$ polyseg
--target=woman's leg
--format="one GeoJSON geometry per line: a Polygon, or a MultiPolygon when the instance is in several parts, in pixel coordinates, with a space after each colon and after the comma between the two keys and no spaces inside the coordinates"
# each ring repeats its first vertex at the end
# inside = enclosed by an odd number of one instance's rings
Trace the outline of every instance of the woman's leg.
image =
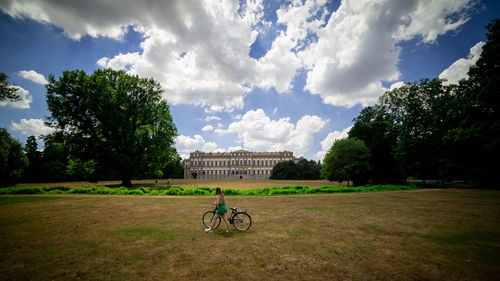
{"type": "Polygon", "coordinates": [[[217,220],[217,218],[220,216],[217,214],[216,213],[212,219],[212,223],[210,229],[213,229],[217,220]]]}
{"type": "Polygon", "coordinates": [[[230,224],[227,217],[227,213],[224,213],[224,215],[222,217],[227,227],[227,230],[230,231],[231,231],[230,224]]]}

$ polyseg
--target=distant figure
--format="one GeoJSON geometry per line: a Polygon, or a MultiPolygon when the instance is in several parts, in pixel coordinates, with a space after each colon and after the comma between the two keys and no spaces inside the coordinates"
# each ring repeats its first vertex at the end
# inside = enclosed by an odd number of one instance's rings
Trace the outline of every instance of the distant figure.
{"type": "Polygon", "coordinates": [[[227,218],[227,207],[225,203],[224,195],[223,195],[220,187],[216,187],[216,202],[213,203],[217,206],[217,210],[212,220],[212,224],[209,228],[205,229],[205,232],[210,233],[212,233],[212,230],[216,222],[218,217],[221,216],[227,227],[226,233],[227,232],[231,232],[230,225],[230,224],[227,218]]]}

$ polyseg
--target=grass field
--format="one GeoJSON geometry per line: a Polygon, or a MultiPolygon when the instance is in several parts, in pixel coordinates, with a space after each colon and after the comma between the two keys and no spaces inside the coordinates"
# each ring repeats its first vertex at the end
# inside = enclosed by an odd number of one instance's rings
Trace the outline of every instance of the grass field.
{"type": "MultiPolygon", "coordinates": [[[[169,181],[171,185],[186,187],[216,187],[236,189],[247,189],[273,187],[277,187],[303,185],[313,188],[329,185],[332,186],[343,185],[337,182],[332,182],[325,180],[273,180],[251,179],[195,179],[174,179],[170,180],[164,179],[160,179],[156,182],[161,185],[166,185],[169,181]]],[[[96,183],[82,181],[78,182],[66,182],[44,183],[21,183],[14,186],[15,187],[35,187],[42,188],[65,187],[81,187],[97,185],[117,185],[121,184],[121,181],[100,181],[96,183]]],[[[155,183],[155,180],[151,179],[149,180],[137,180],[131,181],[135,185],[150,185],[155,183]]]]}
{"type": "Polygon", "coordinates": [[[226,280],[500,280],[500,190],[433,189],[411,191],[294,196],[250,197],[227,197],[228,205],[246,209],[252,216],[254,223],[250,231],[225,234],[221,229],[213,234],[204,234],[201,222],[201,214],[209,208],[213,198],[201,197],[155,197],[76,195],[26,196],[0,196],[0,274],[2,280],[226,280]]]}

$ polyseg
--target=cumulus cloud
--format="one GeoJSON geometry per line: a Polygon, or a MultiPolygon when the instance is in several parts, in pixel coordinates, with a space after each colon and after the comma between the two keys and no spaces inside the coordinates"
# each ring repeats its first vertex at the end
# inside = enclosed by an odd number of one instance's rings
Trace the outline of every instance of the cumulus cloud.
{"type": "Polygon", "coordinates": [[[392,84],[391,85],[389,89],[389,91],[391,91],[398,88],[402,87],[406,84],[402,81],[397,81],[399,82],[396,82],[392,84]]]}
{"type": "Polygon", "coordinates": [[[137,1],[133,0],[114,1],[96,0],[83,1],[19,0],[0,1],[0,9],[15,18],[29,18],[61,27],[68,36],[77,40],[86,35],[95,37],[102,36],[119,39],[131,28],[143,35],[140,51],[103,57],[96,62],[98,66],[120,69],[146,77],[153,77],[163,85],[165,98],[172,104],[191,104],[201,106],[208,112],[232,111],[243,108],[245,96],[257,87],[267,90],[274,89],[279,93],[289,93],[293,87],[293,80],[300,71],[305,70],[307,77],[304,89],[321,97],[324,103],[350,107],[359,103],[363,105],[372,104],[386,90],[381,83],[396,81],[400,75],[397,65],[401,49],[397,43],[416,38],[423,43],[434,43],[440,35],[456,30],[468,20],[467,15],[474,0],[358,0],[342,1],[337,11],[333,12],[328,10],[327,0],[294,1],[283,3],[276,12],[277,20],[272,23],[264,21],[264,6],[261,0],[250,1],[208,0],[137,1]],[[278,30],[269,50],[258,59],[249,57],[250,48],[260,34],[265,34],[269,29],[278,30]]]}
{"type": "Polygon", "coordinates": [[[386,89],[382,85],[382,81],[394,81],[399,78],[400,74],[397,66],[401,49],[397,43],[419,37],[422,43],[431,43],[435,41],[437,36],[456,29],[467,21],[466,12],[470,7],[472,0],[448,0],[438,1],[426,0],[416,1],[383,0],[379,1],[343,1],[337,11],[332,14],[325,28],[318,31],[318,40],[300,54],[303,59],[305,65],[309,71],[304,89],[321,96],[324,103],[349,107],[359,103],[363,105],[373,104],[386,89]]]}
{"type": "Polygon", "coordinates": [[[203,131],[205,132],[214,130],[213,126],[209,125],[207,125],[203,127],[202,130],[203,131]]]}
{"type": "Polygon", "coordinates": [[[46,135],[51,133],[55,130],[54,129],[45,125],[43,120],[41,119],[21,119],[19,123],[11,122],[10,128],[15,131],[21,131],[22,134],[26,136],[30,136],[32,135],[37,136],[46,135]]]}
{"type": "Polygon", "coordinates": [[[227,130],[223,130],[217,129],[216,131],[221,134],[237,134],[245,148],[261,151],[274,151],[293,150],[297,155],[301,155],[311,149],[314,144],[314,134],[323,128],[327,121],[317,116],[304,115],[296,124],[291,123],[289,117],[278,119],[280,120],[271,120],[261,108],[256,110],[251,110],[244,114],[241,119],[230,124],[227,130]]]}
{"type": "Polygon", "coordinates": [[[19,75],[25,79],[27,79],[38,84],[44,85],[48,84],[48,82],[44,76],[45,75],[40,74],[33,70],[25,71],[27,70],[23,70],[19,72],[19,75]]]}
{"type": "Polygon", "coordinates": [[[321,145],[322,149],[316,153],[315,158],[318,160],[322,160],[333,144],[336,140],[342,139],[348,137],[348,133],[352,127],[352,126],[346,128],[341,131],[335,131],[331,133],[330,132],[322,142],[321,140],[321,145]]]}
{"type": "Polygon", "coordinates": [[[220,117],[214,116],[207,116],[205,119],[205,121],[209,122],[210,121],[215,120],[219,121],[221,120],[220,117]]]}
{"type": "Polygon", "coordinates": [[[486,42],[479,42],[471,48],[469,54],[467,58],[461,58],[455,62],[442,72],[439,76],[439,78],[448,80],[444,84],[446,85],[458,83],[459,80],[466,78],[468,78],[467,74],[470,67],[474,65],[480,57],[481,53],[482,53],[482,49],[486,42]]]}
{"type": "Polygon", "coordinates": [[[19,86],[13,86],[11,87],[17,88],[17,93],[20,97],[20,101],[13,102],[8,100],[0,101],[0,106],[11,106],[15,108],[24,109],[28,109],[30,108],[30,104],[32,101],[32,96],[28,93],[30,92],[26,90],[19,86]]]}
{"type": "Polygon", "coordinates": [[[197,150],[207,152],[222,152],[226,150],[218,148],[216,142],[208,142],[200,135],[196,135],[192,137],[181,135],[175,138],[175,146],[177,151],[182,158],[185,159],[189,158],[189,153],[197,150]]]}

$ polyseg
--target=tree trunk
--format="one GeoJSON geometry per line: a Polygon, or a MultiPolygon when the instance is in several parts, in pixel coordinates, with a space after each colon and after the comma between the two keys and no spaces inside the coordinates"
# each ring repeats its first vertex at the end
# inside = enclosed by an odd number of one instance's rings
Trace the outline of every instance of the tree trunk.
{"type": "Polygon", "coordinates": [[[122,178],[122,186],[126,187],[129,188],[127,187],[132,187],[131,179],[128,177],[124,177],[126,178],[122,178]]]}

